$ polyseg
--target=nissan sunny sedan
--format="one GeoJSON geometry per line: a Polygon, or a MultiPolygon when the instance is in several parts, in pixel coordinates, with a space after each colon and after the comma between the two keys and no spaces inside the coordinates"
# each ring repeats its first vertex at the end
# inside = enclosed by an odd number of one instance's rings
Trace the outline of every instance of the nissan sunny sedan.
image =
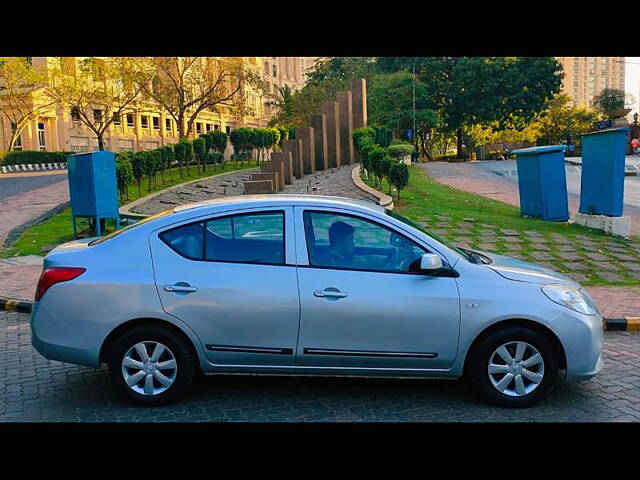
{"type": "Polygon", "coordinates": [[[107,363],[114,388],[132,402],[146,406],[170,402],[186,392],[196,375],[222,373],[467,378],[489,403],[510,407],[529,406],[543,399],[562,371],[566,382],[588,379],[602,369],[603,319],[588,294],[574,281],[548,269],[504,256],[458,248],[399,215],[371,203],[343,198],[293,195],[235,196],[177,207],[100,238],[68,242],[46,255],[31,317],[32,345],[48,359],[96,367],[107,363]]]}

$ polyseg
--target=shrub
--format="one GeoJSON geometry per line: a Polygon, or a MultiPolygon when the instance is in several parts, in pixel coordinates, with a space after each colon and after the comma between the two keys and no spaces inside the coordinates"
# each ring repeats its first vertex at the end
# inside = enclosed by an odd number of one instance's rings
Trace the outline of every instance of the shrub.
{"type": "Polygon", "coordinates": [[[128,188],[128,184],[132,182],[134,178],[132,164],[131,160],[132,154],[131,152],[123,152],[116,155],[116,172],[117,186],[121,203],[125,202],[129,199],[128,188]]]}
{"type": "Polygon", "coordinates": [[[394,163],[391,167],[388,174],[388,180],[397,190],[398,197],[397,195],[398,201],[400,198],[400,194],[401,190],[405,188],[408,184],[409,180],[409,169],[407,165],[402,163],[394,163]]]}
{"type": "Polygon", "coordinates": [[[185,139],[181,139],[178,143],[174,145],[174,149],[176,160],[178,161],[180,170],[180,175],[182,178],[182,169],[183,165],[186,165],[187,171],[187,175],[190,176],[189,168],[189,164],[193,158],[193,147],[190,141],[185,139]]]}
{"type": "Polygon", "coordinates": [[[138,190],[139,196],[141,193],[141,180],[144,174],[144,157],[143,152],[136,152],[131,155],[132,172],[138,186],[138,190]]]}
{"type": "Polygon", "coordinates": [[[401,158],[406,156],[411,155],[414,149],[413,145],[406,143],[396,143],[398,144],[393,144],[386,148],[390,156],[394,158],[401,158]]]}
{"type": "Polygon", "coordinates": [[[204,139],[200,137],[193,140],[192,144],[195,158],[198,163],[198,165],[202,165],[202,169],[204,172],[204,159],[206,151],[206,143],[204,139]]]}
{"type": "Polygon", "coordinates": [[[373,130],[374,141],[379,145],[383,147],[388,147],[392,140],[392,131],[385,127],[374,127],[373,130]]]}
{"type": "Polygon", "coordinates": [[[230,140],[234,148],[234,154],[236,162],[240,160],[241,162],[249,156],[253,147],[254,135],[252,129],[243,127],[233,130],[230,135],[230,140]]]}
{"type": "Polygon", "coordinates": [[[367,139],[371,140],[372,143],[374,143],[374,134],[373,130],[369,127],[363,127],[353,131],[352,136],[354,147],[359,154],[362,154],[363,142],[367,139]]]}
{"type": "Polygon", "coordinates": [[[34,151],[13,151],[6,153],[2,162],[5,165],[31,164],[44,163],[66,163],[67,159],[66,156],[77,152],[56,152],[34,151]]]}
{"type": "Polygon", "coordinates": [[[219,130],[213,130],[209,135],[212,141],[211,149],[215,152],[223,154],[227,146],[228,138],[226,134],[219,130]]]}
{"type": "Polygon", "coordinates": [[[386,168],[385,160],[389,157],[385,149],[378,145],[373,146],[367,153],[369,165],[372,172],[378,180],[377,182],[379,186],[384,175],[384,172],[386,168]]]}

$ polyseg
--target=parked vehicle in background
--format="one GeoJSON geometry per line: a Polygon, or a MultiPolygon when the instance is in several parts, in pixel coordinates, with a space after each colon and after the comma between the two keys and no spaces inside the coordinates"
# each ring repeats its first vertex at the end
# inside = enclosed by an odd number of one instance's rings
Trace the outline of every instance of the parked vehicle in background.
{"type": "Polygon", "coordinates": [[[335,197],[283,195],[228,197],[168,210],[102,238],[76,241],[59,246],[46,256],[32,314],[33,346],[47,358],[96,367],[108,363],[114,387],[126,398],[144,406],[170,402],[186,392],[197,373],[236,373],[468,378],[485,399],[497,405],[514,407],[531,405],[545,397],[562,369],[566,381],[589,379],[602,368],[602,319],[591,299],[578,283],[553,271],[504,256],[458,248],[399,215],[367,202],[335,197]]]}

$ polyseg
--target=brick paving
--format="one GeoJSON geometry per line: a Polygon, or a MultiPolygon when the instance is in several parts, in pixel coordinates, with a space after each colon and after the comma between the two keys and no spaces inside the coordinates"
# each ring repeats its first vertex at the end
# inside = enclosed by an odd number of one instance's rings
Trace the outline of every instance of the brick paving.
{"type": "MultiPolygon", "coordinates": [[[[222,177],[215,177],[192,183],[183,187],[169,191],[131,209],[138,213],[153,214],[174,206],[226,196],[243,195],[243,182],[250,179],[252,173],[258,170],[254,169],[234,172],[222,177]]],[[[333,195],[375,201],[374,197],[362,191],[355,186],[351,178],[352,166],[345,165],[338,168],[333,168],[297,179],[290,185],[286,185],[282,193],[292,194],[333,195]]]]}
{"type": "Polygon", "coordinates": [[[465,422],[494,421],[517,422],[639,422],[640,415],[640,332],[606,332],[604,348],[605,366],[602,372],[589,381],[566,385],[558,384],[547,399],[536,407],[525,409],[505,409],[486,405],[465,382],[444,380],[284,377],[218,375],[200,379],[183,399],[174,404],[158,408],[141,408],[128,405],[117,396],[111,387],[106,368],[96,369],[46,360],[32,348],[27,315],[0,311],[0,422],[18,421],[123,422],[166,422],[171,421],[200,422],[204,421],[231,422],[250,421],[299,422],[401,422],[410,421],[465,422]]]}

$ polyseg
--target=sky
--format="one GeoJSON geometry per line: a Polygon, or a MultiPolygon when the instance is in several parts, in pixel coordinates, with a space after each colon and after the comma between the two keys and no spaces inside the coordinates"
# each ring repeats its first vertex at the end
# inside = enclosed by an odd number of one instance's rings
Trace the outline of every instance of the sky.
{"type": "Polygon", "coordinates": [[[633,96],[635,100],[631,113],[634,113],[638,111],[639,107],[638,103],[640,95],[640,57],[625,57],[625,91],[633,96]]]}

